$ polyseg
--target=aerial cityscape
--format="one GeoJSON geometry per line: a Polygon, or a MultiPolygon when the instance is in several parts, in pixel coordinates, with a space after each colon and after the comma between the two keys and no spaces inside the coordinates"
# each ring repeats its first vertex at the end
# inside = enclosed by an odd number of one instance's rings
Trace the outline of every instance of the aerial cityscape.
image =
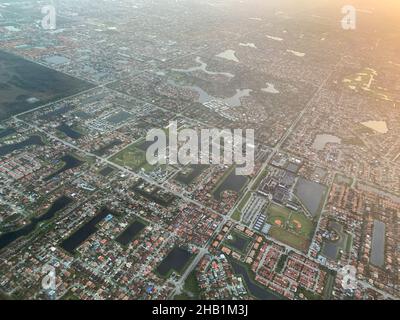
{"type": "Polygon", "coordinates": [[[0,300],[400,300],[400,1],[389,0],[0,0],[0,300]]]}

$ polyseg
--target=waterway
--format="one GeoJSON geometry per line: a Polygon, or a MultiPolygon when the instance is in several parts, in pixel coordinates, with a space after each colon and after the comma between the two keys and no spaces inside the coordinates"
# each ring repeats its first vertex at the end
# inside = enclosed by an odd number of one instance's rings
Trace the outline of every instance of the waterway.
{"type": "Polygon", "coordinates": [[[43,145],[43,143],[40,136],[34,135],[25,140],[24,141],[12,144],[8,144],[1,146],[0,147],[0,156],[4,156],[9,154],[13,152],[13,151],[20,150],[29,146],[36,145],[43,145]]]}
{"type": "Polygon", "coordinates": [[[203,62],[201,59],[201,57],[196,57],[196,63],[201,64],[198,66],[192,67],[185,69],[172,69],[173,71],[180,72],[188,73],[193,72],[199,70],[211,75],[222,75],[233,79],[234,75],[230,73],[220,72],[212,72],[207,70],[207,63],[203,62]]]}
{"type": "Polygon", "coordinates": [[[229,261],[235,273],[235,274],[240,275],[245,282],[250,293],[252,295],[256,298],[262,300],[282,300],[283,298],[266,289],[255,283],[255,281],[250,278],[248,271],[246,268],[232,259],[229,260],[229,261]]]}
{"type": "Polygon", "coordinates": [[[33,231],[34,231],[39,223],[44,222],[53,218],[57,212],[63,209],[72,202],[72,199],[66,196],[62,196],[54,201],[54,202],[47,212],[40,216],[32,219],[30,223],[21,228],[17,230],[13,231],[0,235],[0,251],[19,238],[27,236],[33,231]]]}

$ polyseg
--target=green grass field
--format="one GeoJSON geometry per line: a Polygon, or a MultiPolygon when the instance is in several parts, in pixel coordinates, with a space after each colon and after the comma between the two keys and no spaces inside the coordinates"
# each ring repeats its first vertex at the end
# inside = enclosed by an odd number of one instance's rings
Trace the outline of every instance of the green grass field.
{"type": "Polygon", "coordinates": [[[302,251],[305,252],[307,251],[310,244],[310,241],[306,238],[293,233],[286,230],[280,227],[274,226],[272,226],[269,232],[269,236],[273,237],[273,238],[294,248],[302,251]]]}
{"type": "Polygon", "coordinates": [[[137,170],[142,168],[146,171],[150,171],[155,168],[146,162],[146,156],[145,152],[139,149],[134,145],[130,145],[112,157],[110,160],[115,163],[121,166],[125,166],[130,168],[133,170],[137,170]]]}
{"type": "Polygon", "coordinates": [[[289,217],[291,210],[288,209],[284,207],[273,204],[269,204],[267,211],[268,215],[268,219],[267,220],[269,224],[274,225],[279,225],[278,221],[280,221],[280,225],[281,227],[285,227],[289,217]]]}
{"type": "Polygon", "coordinates": [[[290,230],[300,235],[304,236],[308,238],[312,236],[314,229],[314,223],[307,218],[304,214],[296,212],[292,212],[292,213],[289,220],[288,226],[289,230],[290,230]]]}
{"type": "Polygon", "coordinates": [[[307,251],[315,226],[316,225],[302,213],[291,210],[288,208],[274,204],[271,204],[267,209],[267,216],[268,214],[267,222],[272,225],[269,235],[277,240],[282,242],[302,251],[307,251]]]}
{"type": "Polygon", "coordinates": [[[235,210],[232,215],[231,218],[237,221],[240,221],[242,213],[242,211],[248,201],[249,200],[252,193],[251,192],[247,192],[240,202],[235,210]]]}

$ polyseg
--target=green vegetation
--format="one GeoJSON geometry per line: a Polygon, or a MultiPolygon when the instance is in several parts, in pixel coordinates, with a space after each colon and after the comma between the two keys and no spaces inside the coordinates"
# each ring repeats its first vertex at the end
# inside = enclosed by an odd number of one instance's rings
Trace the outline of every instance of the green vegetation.
{"type": "Polygon", "coordinates": [[[306,299],[311,300],[322,300],[322,296],[316,293],[310,291],[302,287],[299,287],[297,293],[297,294],[299,297],[301,293],[306,299]]]}
{"type": "Polygon", "coordinates": [[[199,299],[200,297],[201,291],[196,275],[196,270],[193,270],[188,276],[184,284],[184,290],[194,299],[199,299]]]}
{"type": "Polygon", "coordinates": [[[188,294],[184,293],[180,293],[182,294],[176,295],[174,296],[174,300],[191,300],[191,298],[188,294]]]}
{"type": "Polygon", "coordinates": [[[302,251],[307,251],[314,231],[315,225],[310,219],[301,212],[297,212],[285,207],[274,204],[270,204],[267,210],[267,222],[272,225],[269,235],[279,241],[302,251]]]}
{"type": "Polygon", "coordinates": [[[347,234],[346,248],[345,249],[348,254],[351,250],[353,243],[353,236],[351,234],[347,234]]]}
{"type": "Polygon", "coordinates": [[[377,71],[371,68],[365,68],[360,72],[350,75],[342,80],[342,82],[345,86],[351,90],[359,93],[363,92],[373,98],[376,99],[393,102],[399,102],[394,94],[390,92],[385,88],[380,87],[375,84],[376,83],[375,79],[378,75],[377,71]]]}
{"type": "Polygon", "coordinates": [[[251,190],[257,190],[257,189],[262,181],[267,175],[268,174],[268,170],[266,167],[262,172],[257,178],[256,180],[252,186],[251,190]]]}
{"type": "Polygon", "coordinates": [[[237,221],[240,221],[241,217],[241,211],[240,211],[237,209],[236,208],[231,217],[231,218],[237,221]]]}
{"type": "Polygon", "coordinates": [[[359,146],[364,146],[364,143],[360,138],[356,137],[351,137],[353,138],[343,138],[342,141],[343,144],[359,146]]]}
{"type": "Polygon", "coordinates": [[[251,196],[251,192],[247,192],[240,202],[235,210],[232,215],[232,219],[237,220],[235,221],[240,221],[241,216],[242,212],[243,209],[251,196]]]}
{"type": "Polygon", "coordinates": [[[329,300],[331,297],[332,292],[334,284],[335,277],[336,276],[329,272],[327,275],[327,279],[325,285],[323,293],[323,298],[327,300],[329,300]]]}
{"type": "Polygon", "coordinates": [[[270,204],[267,210],[268,216],[268,220],[267,220],[271,225],[275,225],[283,227],[285,227],[288,219],[291,212],[291,210],[285,207],[276,205],[274,204],[270,204]]]}
{"type": "Polygon", "coordinates": [[[252,240],[252,239],[248,237],[243,234],[236,231],[232,231],[229,235],[233,238],[232,239],[228,239],[224,241],[225,245],[233,250],[241,253],[245,253],[248,247],[252,240]]]}
{"type": "Polygon", "coordinates": [[[303,214],[298,212],[292,212],[290,216],[289,222],[288,224],[289,230],[308,238],[312,237],[314,229],[314,223],[310,220],[303,214]]]}
{"type": "Polygon", "coordinates": [[[335,173],[334,183],[339,184],[345,184],[349,186],[351,186],[353,182],[353,179],[345,176],[338,173],[336,175],[335,173]]]}
{"type": "Polygon", "coordinates": [[[282,254],[280,257],[279,261],[277,263],[275,270],[275,272],[280,273],[282,271],[285,264],[288,256],[286,254],[282,254]]]}
{"type": "Polygon", "coordinates": [[[149,164],[148,164],[146,160],[146,156],[145,152],[137,148],[136,149],[136,145],[131,145],[122,150],[111,158],[110,160],[118,165],[131,168],[133,170],[137,170],[142,168],[146,171],[152,171],[155,167],[149,164]]]}
{"type": "Polygon", "coordinates": [[[307,251],[310,244],[310,240],[295,234],[284,229],[280,227],[272,226],[269,232],[269,236],[273,237],[275,239],[292,247],[302,251],[305,252],[307,251]]]}
{"type": "Polygon", "coordinates": [[[193,270],[188,276],[185,281],[183,288],[183,290],[180,295],[175,295],[174,298],[176,300],[199,300],[201,295],[201,289],[198,282],[196,275],[196,270],[193,270]]]}
{"type": "Polygon", "coordinates": [[[61,298],[61,300],[79,300],[79,298],[70,290],[68,290],[61,298]]]}
{"type": "Polygon", "coordinates": [[[0,291],[0,300],[13,300],[13,297],[0,291]]]}

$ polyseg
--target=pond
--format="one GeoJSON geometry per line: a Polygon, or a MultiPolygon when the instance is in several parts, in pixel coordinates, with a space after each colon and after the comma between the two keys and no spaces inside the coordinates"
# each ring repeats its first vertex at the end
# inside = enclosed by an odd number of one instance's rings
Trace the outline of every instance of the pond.
{"type": "Polygon", "coordinates": [[[225,179],[218,187],[214,192],[213,195],[216,200],[220,200],[221,198],[221,194],[225,191],[230,190],[239,193],[245,185],[249,179],[245,176],[236,174],[236,170],[232,170],[229,175],[225,179]]]}
{"type": "Polygon", "coordinates": [[[233,248],[236,249],[241,252],[245,252],[246,247],[247,248],[251,241],[250,239],[239,234],[235,232],[231,234],[232,238],[227,241],[227,244],[233,248]]]}
{"type": "Polygon", "coordinates": [[[180,72],[188,73],[199,70],[205,73],[212,75],[221,75],[225,76],[229,78],[233,78],[235,76],[234,75],[230,73],[220,72],[212,72],[207,70],[207,63],[203,62],[201,59],[201,57],[196,57],[196,63],[200,64],[199,65],[199,66],[192,67],[185,69],[172,69],[173,71],[180,72]]]}
{"type": "Polygon", "coordinates": [[[378,220],[374,220],[373,233],[371,249],[371,255],[370,260],[371,264],[372,264],[378,267],[383,267],[385,259],[385,231],[386,227],[385,223],[382,222],[378,220]]]}
{"type": "Polygon", "coordinates": [[[383,134],[387,133],[389,131],[387,125],[388,124],[384,121],[367,121],[361,123],[362,125],[371,129],[372,129],[377,132],[383,134]]]}
{"type": "Polygon", "coordinates": [[[339,237],[336,241],[332,241],[325,239],[323,242],[322,248],[322,252],[321,252],[324,257],[328,258],[333,261],[338,259],[340,249],[341,250],[345,250],[346,246],[346,243],[348,239],[348,235],[343,231],[343,227],[339,222],[330,220],[328,224],[328,229],[330,230],[334,230],[337,234],[339,237]]]}
{"type": "Polygon", "coordinates": [[[15,133],[16,131],[15,129],[11,128],[7,128],[5,129],[1,129],[0,132],[0,138],[3,138],[15,133]]]}
{"type": "Polygon", "coordinates": [[[83,162],[80,160],[71,155],[66,155],[62,157],[61,160],[64,164],[64,166],[55,172],[44,178],[44,181],[47,181],[70,169],[76,168],[76,167],[80,166],[83,162]]]}
{"type": "Polygon", "coordinates": [[[60,247],[62,248],[71,254],[73,254],[76,249],[92,235],[97,231],[97,227],[96,227],[98,223],[109,215],[114,213],[106,208],[103,208],[98,214],[93,217],[77,230],[67,238],[61,242],[60,247]]]}
{"type": "Polygon", "coordinates": [[[321,208],[325,195],[327,191],[327,187],[323,185],[306,179],[302,177],[300,177],[297,182],[295,188],[295,194],[312,216],[316,216],[319,212],[321,208]]]}
{"type": "Polygon", "coordinates": [[[240,275],[245,282],[249,292],[251,295],[260,300],[282,300],[283,298],[266,289],[255,283],[255,281],[250,278],[248,270],[243,266],[235,261],[231,259],[229,261],[233,269],[235,274],[240,275]]]}
{"type": "Polygon", "coordinates": [[[228,60],[236,62],[240,62],[238,58],[237,58],[235,54],[236,52],[233,50],[227,50],[221,53],[216,55],[216,57],[219,57],[228,60]]]}
{"type": "Polygon", "coordinates": [[[70,127],[70,126],[65,123],[62,123],[61,125],[57,127],[57,131],[58,130],[62,132],[69,137],[73,139],[78,139],[82,137],[82,135],[80,132],[76,131],[70,127]]]}
{"type": "Polygon", "coordinates": [[[329,143],[335,143],[340,144],[342,140],[338,137],[333,135],[327,134],[319,134],[317,135],[316,135],[315,139],[311,147],[316,150],[319,151],[324,150],[325,146],[329,143]]]}
{"type": "Polygon", "coordinates": [[[116,237],[116,241],[122,245],[125,246],[129,244],[134,238],[136,238],[145,227],[146,225],[140,221],[136,220],[128,226],[120,235],[116,237]]]}
{"type": "Polygon", "coordinates": [[[182,275],[186,266],[193,256],[194,255],[185,249],[178,247],[174,247],[162,261],[159,265],[156,270],[160,275],[164,277],[168,277],[171,272],[175,271],[182,275]]]}

